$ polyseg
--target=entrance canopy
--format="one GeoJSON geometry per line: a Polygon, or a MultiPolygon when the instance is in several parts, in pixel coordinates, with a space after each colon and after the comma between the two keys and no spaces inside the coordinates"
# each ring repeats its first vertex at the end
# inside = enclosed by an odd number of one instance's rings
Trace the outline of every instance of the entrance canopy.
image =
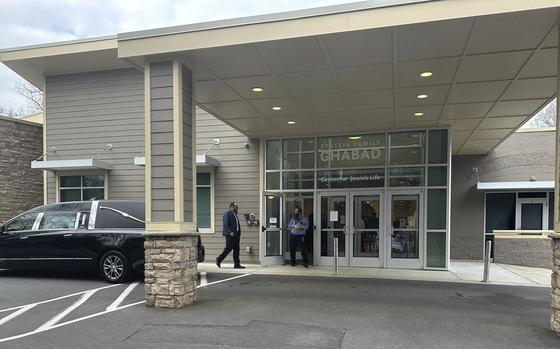
{"type": "Polygon", "coordinates": [[[559,2],[549,0],[522,0],[492,1],[480,0],[402,1],[368,1],[323,8],[121,34],[113,37],[50,45],[0,51],[0,61],[40,87],[44,75],[131,66],[143,69],[145,62],[179,57],[194,68],[196,75],[196,104],[250,137],[353,133],[384,130],[439,127],[451,127],[454,154],[483,154],[492,150],[556,95],[559,2]]]}

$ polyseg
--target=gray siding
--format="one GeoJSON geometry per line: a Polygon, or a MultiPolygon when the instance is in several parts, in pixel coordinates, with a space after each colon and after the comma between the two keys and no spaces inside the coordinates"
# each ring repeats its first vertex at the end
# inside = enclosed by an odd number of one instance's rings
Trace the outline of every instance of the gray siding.
{"type": "MultiPolygon", "coordinates": [[[[109,172],[109,199],[144,199],[144,169],[133,165],[133,158],[142,152],[144,147],[144,131],[143,74],[134,69],[75,74],[47,77],[47,113],[46,122],[48,147],[57,146],[57,152],[49,156],[50,159],[74,159],[91,157],[108,143],[112,143],[115,148],[102,154],[99,159],[111,163],[114,169],[109,172]]],[[[221,164],[214,172],[214,229],[215,233],[202,237],[207,250],[208,261],[212,261],[224,247],[224,240],[222,236],[222,215],[232,201],[239,202],[242,225],[241,258],[243,262],[255,263],[259,262],[259,227],[246,227],[243,217],[243,213],[255,213],[258,219],[260,209],[259,178],[259,142],[248,138],[201,109],[196,110],[196,154],[203,154],[212,143],[214,138],[220,138],[221,143],[213,148],[209,155],[221,160],[221,164]],[[245,253],[246,245],[252,247],[252,254],[245,253]],[[248,150],[244,145],[247,141],[250,145],[248,150]]],[[[152,178],[153,187],[157,189],[153,199],[173,197],[173,188],[169,187],[167,179],[173,176],[173,159],[171,111],[172,84],[170,66],[152,67],[152,77],[151,81],[153,148],[158,150],[158,156],[152,159],[156,168],[152,178]]],[[[55,178],[52,172],[49,176],[49,202],[55,202],[55,178]]],[[[162,219],[172,218],[172,207],[158,207],[156,201],[152,204],[170,217],[157,217],[162,219]]],[[[183,103],[184,111],[191,107],[187,103],[183,103]]],[[[189,125],[187,121],[184,125],[186,133],[189,125]]],[[[185,161],[189,160],[187,153],[186,145],[185,161]]]]}
{"type": "Polygon", "coordinates": [[[173,147],[173,69],[172,62],[165,62],[163,63],[155,63],[150,65],[150,92],[151,114],[151,156],[152,166],[151,170],[152,190],[152,221],[157,222],[169,222],[174,221],[174,170],[173,147]]]}
{"type": "Polygon", "coordinates": [[[184,220],[192,222],[193,218],[193,144],[192,137],[197,135],[193,135],[193,115],[192,108],[193,102],[192,73],[187,67],[183,66],[182,71],[182,84],[183,134],[183,169],[184,199],[184,220]]]}
{"type": "Polygon", "coordinates": [[[516,133],[488,155],[476,156],[454,156],[452,164],[451,238],[451,259],[482,259],[483,255],[484,227],[484,192],[476,190],[477,179],[472,170],[474,167],[478,168],[478,180],[483,182],[506,181],[529,181],[533,175],[539,181],[554,181],[554,155],[555,132],[524,132],[516,133]]]}
{"type": "MultiPolygon", "coordinates": [[[[222,215],[228,208],[231,201],[239,202],[239,215],[242,229],[240,254],[242,262],[259,263],[259,227],[248,227],[244,222],[244,213],[255,213],[258,219],[260,207],[259,198],[259,140],[250,140],[245,136],[201,109],[197,109],[196,118],[197,154],[203,154],[210,146],[215,138],[220,138],[220,144],[214,147],[208,155],[220,159],[222,164],[214,170],[214,184],[215,202],[214,211],[215,233],[210,235],[204,235],[203,240],[207,253],[207,261],[211,263],[224,247],[224,239],[222,235],[222,215]],[[252,247],[253,252],[249,255],[245,251],[246,246],[252,247]],[[250,145],[248,150],[244,145],[247,141],[250,145]]],[[[232,263],[231,255],[226,259],[226,263],[232,263]]]]}
{"type": "MultiPolygon", "coordinates": [[[[133,165],[133,158],[144,150],[144,96],[143,73],[133,69],[117,70],[50,76],[46,80],[46,118],[45,122],[48,149],[55,145],[57,151],[48,155],[48,160],[78,159],[91,158],[109,143],[113,145],[113,149],[100,155],[97,159],[112,163],[113,169],[108,173],[109,199],[144,199],[144,169],[133,165]]],[[[48,185],[48,202],[56,201],[56,186],[54,173],[49,172],[48,185]]]]}

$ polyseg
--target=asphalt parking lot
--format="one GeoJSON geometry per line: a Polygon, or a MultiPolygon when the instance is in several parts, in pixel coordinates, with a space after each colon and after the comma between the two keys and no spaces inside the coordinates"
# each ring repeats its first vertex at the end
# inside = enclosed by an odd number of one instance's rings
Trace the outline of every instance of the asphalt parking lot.
{"type": "Polygon", "coordinates": [[[208,286],[199,288],[198,303],[182,310],[147,309],[142,303],[143,295],[142,284],[109,285],[91,276],[32,274],[0,271],[0,348],[560,348],[560,338],[548,330],[550,289],[539,287],[502,286],[394,280],[252,275],[208,274],[203,282],[208,286]],[[22,305],[36,304],[29,309],[22,305]]]}

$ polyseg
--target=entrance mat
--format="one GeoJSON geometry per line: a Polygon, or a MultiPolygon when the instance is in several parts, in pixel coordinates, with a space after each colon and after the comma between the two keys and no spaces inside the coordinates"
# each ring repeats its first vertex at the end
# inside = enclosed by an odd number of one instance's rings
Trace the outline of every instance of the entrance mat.
{"type": "Polygon", "coordinates": [[[149,324],[144,326],[128,338],[127,342],[138,343],[175,343],[180,344],[203,345],[254,348],[306,348],[339,349],[346,331],[341,329],[293,323],[282,323],[252,320],[249,324],[241,326],[207,325],[161,325],[149,324]]]}

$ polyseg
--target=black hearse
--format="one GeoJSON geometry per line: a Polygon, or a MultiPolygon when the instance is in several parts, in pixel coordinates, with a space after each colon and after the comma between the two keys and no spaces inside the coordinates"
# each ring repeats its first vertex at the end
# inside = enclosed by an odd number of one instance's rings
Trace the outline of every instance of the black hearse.
{"type": "MultiPolygon", "coordinates": [[[[144,250],[145,206],[143,201],[101,200],[99,201],[67,202],[41,206],[30,210],[13,218],[0,226],[0,268],[15,269],[96,269],[105,280],[112,283],[126,282],[135,273],[142,274],[144,265],[144,250]]],[[[204,261],[204,249],[199,236],[198,241],[198,262],[204,261]]]]}

